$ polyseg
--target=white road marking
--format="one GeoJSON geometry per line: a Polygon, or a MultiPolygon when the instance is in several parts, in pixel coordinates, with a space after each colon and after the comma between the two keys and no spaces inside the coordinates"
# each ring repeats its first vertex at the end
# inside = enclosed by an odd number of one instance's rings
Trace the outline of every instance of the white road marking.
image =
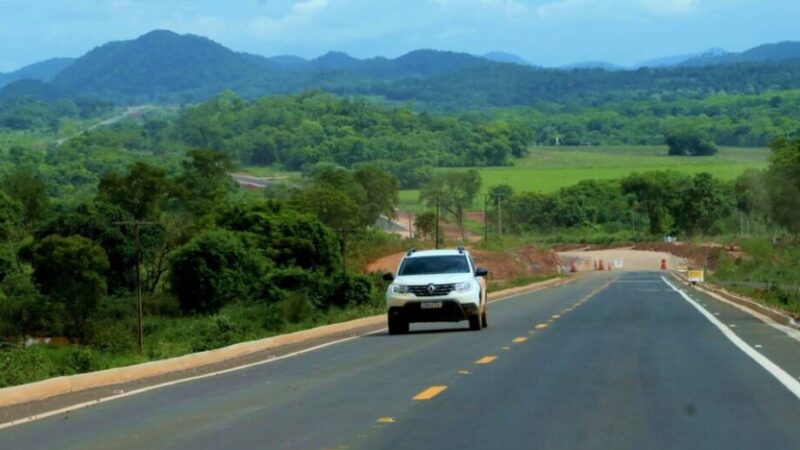
{"type": "MultiPolygon", "coordinates": [[[[157,389],[220,375],[270,363],[317,350],[337,344],[353,340],[370,335],[384,332],[389,328],[384,328],[374,331],[330,342],[277,357],[270,355],[268,359],[220,371],[172,381],[126,392],[77,404],[4,423],[0,423],[0,430],[35,421],[80,409],[87,408],[98,404],[120,399],[157,389]]],[[[547,286],[528,292],[523,292],[509,295],[492,300],[488,300],[487,304],[495,303],[518,298],[536,292],[549,290],[569,284],[575,280],[569,280],[563,283],[547,286]]]]}
{"type": "MultiPolygon", "coordinates": [[[[751,347],[735,333],[684,293],[680,295],[694,307],[708,320],[720,330],[724,336],[728,339],[743,352],[757,363],[774,377],[800,400],[800,382],[766,357],[751,347]]],[[[662,280],[673,289],[678,290],[667,279],[662,276],[662,280]]]]}
{"type": "Polygon", "coordinates": [[[55,410],[41,413],[36,415],[0,424],[0,430],[50,417],[107,402],[120,399],[158,389],[197,380],[203,379],[250,368],[270,363],[317,350],[337,344],[356,339],[360,337],[385,331],[387,329],[381,329],[362,335],[345,338],[287,354],[228,369],[187,378],[180,379],[164,383],[133,390],[107,397],[96,399],[55,410]]]}

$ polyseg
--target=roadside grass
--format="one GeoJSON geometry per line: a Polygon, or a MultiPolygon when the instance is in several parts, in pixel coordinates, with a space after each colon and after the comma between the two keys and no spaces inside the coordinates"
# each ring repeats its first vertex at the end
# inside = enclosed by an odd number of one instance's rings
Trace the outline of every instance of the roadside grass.
{"type": "Polygon", "coordinates": [[[797,270],[800,265],[800,246],[793,242],[788,242],[773,244],[768,238],[752,238],[738,241],[743,253],[741,257],[735,258],[724,251],[718,251],[715,269],[709,276],[709,281],[723,284],[726,289],[745,295],[773,307],[789,312],[796,317],[800,317],[800,274],[797,270]]]}
{"type": "Polygon", "coordinates": [[[559,278],[559,275],[555,273],[546,273],[542,274],[538,274],[527,276],[518,277],[510,280],[504,280],[500,281],[494,280],[487,280],[487,288],[488,292],[494,292],[502,290],[524,286],[535,283],[548,280],[555,278],[559,278]]]}
{"type": "Polygon", "coordinates": [[[375,288],[370,303],[318,309],[309,304],[297,309],[295,305],[283,304],[234,303],[226,306],[216,314],[205,316],[144,316],[144,352],[140,356],[135,350],[134,319],[121,321],[115,331],[123,331],[110,336],[105,349],[74,344],[67,346],[39,345],[28,347],[6,343],[0,344],[0,388],[38,381],[53,377],[70,375],[125,366],[186,355],[191,353],[215,349],[241,342],[269,337],[379,314],[385,311],[382,288],[375,288]],[[287,314],[287,309],[294,309],[293,313],[287,314]]]}

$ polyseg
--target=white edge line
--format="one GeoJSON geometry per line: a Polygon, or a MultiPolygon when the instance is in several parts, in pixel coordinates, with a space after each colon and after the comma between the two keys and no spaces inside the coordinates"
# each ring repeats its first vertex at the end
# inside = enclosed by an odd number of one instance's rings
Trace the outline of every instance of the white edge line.
{"type": "MultiPolygon", "coordinates": [[[[128,397],[144,393],[149,391],[216,376],[246,369],[266,364],[296,356],[355,339],[385,331],[387,327],[366,333],[338,340],[268,359],[223,370],[187,378],[184,378],[133,390],[120,394],[79,403],[55,410],[49,411],[4,423],[0,423],[0,430],[36,421],[61,414],[128,397]]],[[[510,295],[488,301],[487,303],[496,303],[560,285],[555,283],[551,286],[545,286],[540,289],[510,295]]]]}
{"type": "Polygon", "coordinates": [[[385,328],[364,334],[341,339],[283,355],[248,364],[210,373],[184,378],[133,390],[120,394],[88,401],[81,403],[19,419],[9,422],[0,424],[0,430],[23,424],[32,422],[64,413],[93,406],[99,404],[132,396],[161,388],[212,377],[258,366],[270,363],[317,350],[337,344],[356,339],[360,337],[378,333],[383,331],[387,328],[385,328]]]}
{"type": "Polygon", "coordinates": [[[716,318],[698,304],[685,293],[679,290],[664,277],[662,276],[662,280],[676,292],[699,311],[703,316],[719,329],[722,333],[727,338],[743,352],[752,359],[773,376],[800,400],[800,383],[784,370],[752,347],[716,318]]]}

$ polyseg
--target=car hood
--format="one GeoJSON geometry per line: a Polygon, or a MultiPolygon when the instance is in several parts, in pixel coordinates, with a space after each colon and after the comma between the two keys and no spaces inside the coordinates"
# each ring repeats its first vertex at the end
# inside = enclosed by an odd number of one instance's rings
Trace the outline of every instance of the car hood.
{"type": "Polygon", "coordinates": [[[473,276],[468,273],[459,273],[457,274],[441,274],[425,275],[403,276],[398,276],[394,281],[395,284],[404,285],[417,285],[440,284],[452,284],[464,282],[472,280],[473,276]]]}

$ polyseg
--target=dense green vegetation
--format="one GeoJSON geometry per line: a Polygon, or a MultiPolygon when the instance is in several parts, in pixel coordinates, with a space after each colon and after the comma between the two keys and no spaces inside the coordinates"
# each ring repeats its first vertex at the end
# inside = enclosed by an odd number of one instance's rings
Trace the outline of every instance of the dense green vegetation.
{"type": "MultiPolygon", "coordinates": [[[[68,348],[10,346],[0,357],[0,385],[183,354],[380,310],[381,281],[349,270],[376,253],[405,245],[372,227],[379,215],[394,216],[400,189],[416,189],[413,200],[423,205],[417,223],[429,240],[433,235],[437,203],[445,217],[469,230],[468,211],[482,203],[481,192],[492,195],[487,210],[491,234],[498,234],[501,203],[504,233],[564,240],[657,239],[667,233],[689,238],[747,233],[783,237],[782,258],[791,261],[798,234],[800,96],[789,61],[773,66],[648,70],[615,74],[599,71],[557,72],[491,63],[465,55],[416,52],[388,63],[374,60],[369,66],[340,54],[330,54],[290,77],[302,85],[307,74],[330,73],[319,84],[326,89],[410,100],[443,109],[458,105],[459,113],[442,114],[315,91],[247,100],[252,91],[225,92],[197,105],[135,118],[81,132],[79,127],[111,112],[109,103],[59,96],[46,102],[31,95],[0,100],[0,334],[14,344],[29,336],[66,336],[71,342],[68,348]],[[268,174],[294,171],[290,184],[276,183],[258,193],[239,188],[227,174],[246,165],[268,174]],[[135,353],[135,261],[141,260],[141,287],[145,297],[145,352],[135,353]],[[723,147],[711,157],[715,145],[763,145],[772,141],[772,155],[767,163],[765,150],[723,147]],[[511,109],[463,111],[470,107],[526,105],[511,109]],[[459,77],[441,65],[439,58],[451,58],[459,77]],[[638,144],[652,147],[600,147],[595,144],[638,144]],[[706,154],[692,158],[668,156],[670,146],[675,154],[706,154]]],[[[145,99],[172,101],[176,89],[186,100],[217,89],[148,79],[142,72],[119,86],[112,76],[98,92],[137,101],[145,99]]],[[[69,83],[90,85],[102,73],[102,51],[113,51],[119,61],[130,50],[118,45],[96,51],[92,71],[69,70],[50,84],[12,83],[6,91],[43,89],[52,94],[69,83]]],[[[249,62],[241,69],[242,83],[276,62],[236,54],[249,62]]],[[[743,262],[722,262],[722,273],[762,273],[743,262]]],[[[769,272],[776,285],[796,283],[789,274],[769,272]]],[[[231,56],[197,37],[197,49],[231,56]]],[[[222,82],[228,75],[211,72],[198,83],[222,82]]],[[[154,52],[145,41],[140,57],[154,52]]]]}
{"type": "MultiPolygon", "coordinates": [[[[130,124],[116,128],[100,129],[50,149],[29,148],[15,156],[24,162],[5,164],[0,184],[0,335],[14,344],[29,336],[66,336],[72,344],[62,349],[13,348],[0,352],[0,386],[197,351],[377,311],[383,282],[353,273],[343,266],[338,225],[346,225],[351,252],[366,252],[377,237],[370,227],[381,214],[392,215],[397,201],[397,179],[374,166],[363,165],[352,171],[335,167],[320,167],[302,183],[269,200],[236,187],[227,175],[232,166],[224,152],[191,149],[183,155],[170,154],[166,169],[144,161],[158,161],[156,154],[124,165],[125,157],[105,166],[91,155],[109,155],[114,145],[128,144],[130,124]],[[145,297],[145,352],[139,356],[135,349],[135,261],[141,260],[141,287],[145,297]],[[85,178],[69,177],[81,164],[96,163],[97,174],[85,178]],[[52,189],[53,180],[63,181],[70,188],[52,189]],[[133,222],[142,222],[138,240],[133,222]],[[320,191],[335,197],[319,196],[320,191]]],[[[118,150],[134,153],[141,150],[123,148],[118,150]]]]}

